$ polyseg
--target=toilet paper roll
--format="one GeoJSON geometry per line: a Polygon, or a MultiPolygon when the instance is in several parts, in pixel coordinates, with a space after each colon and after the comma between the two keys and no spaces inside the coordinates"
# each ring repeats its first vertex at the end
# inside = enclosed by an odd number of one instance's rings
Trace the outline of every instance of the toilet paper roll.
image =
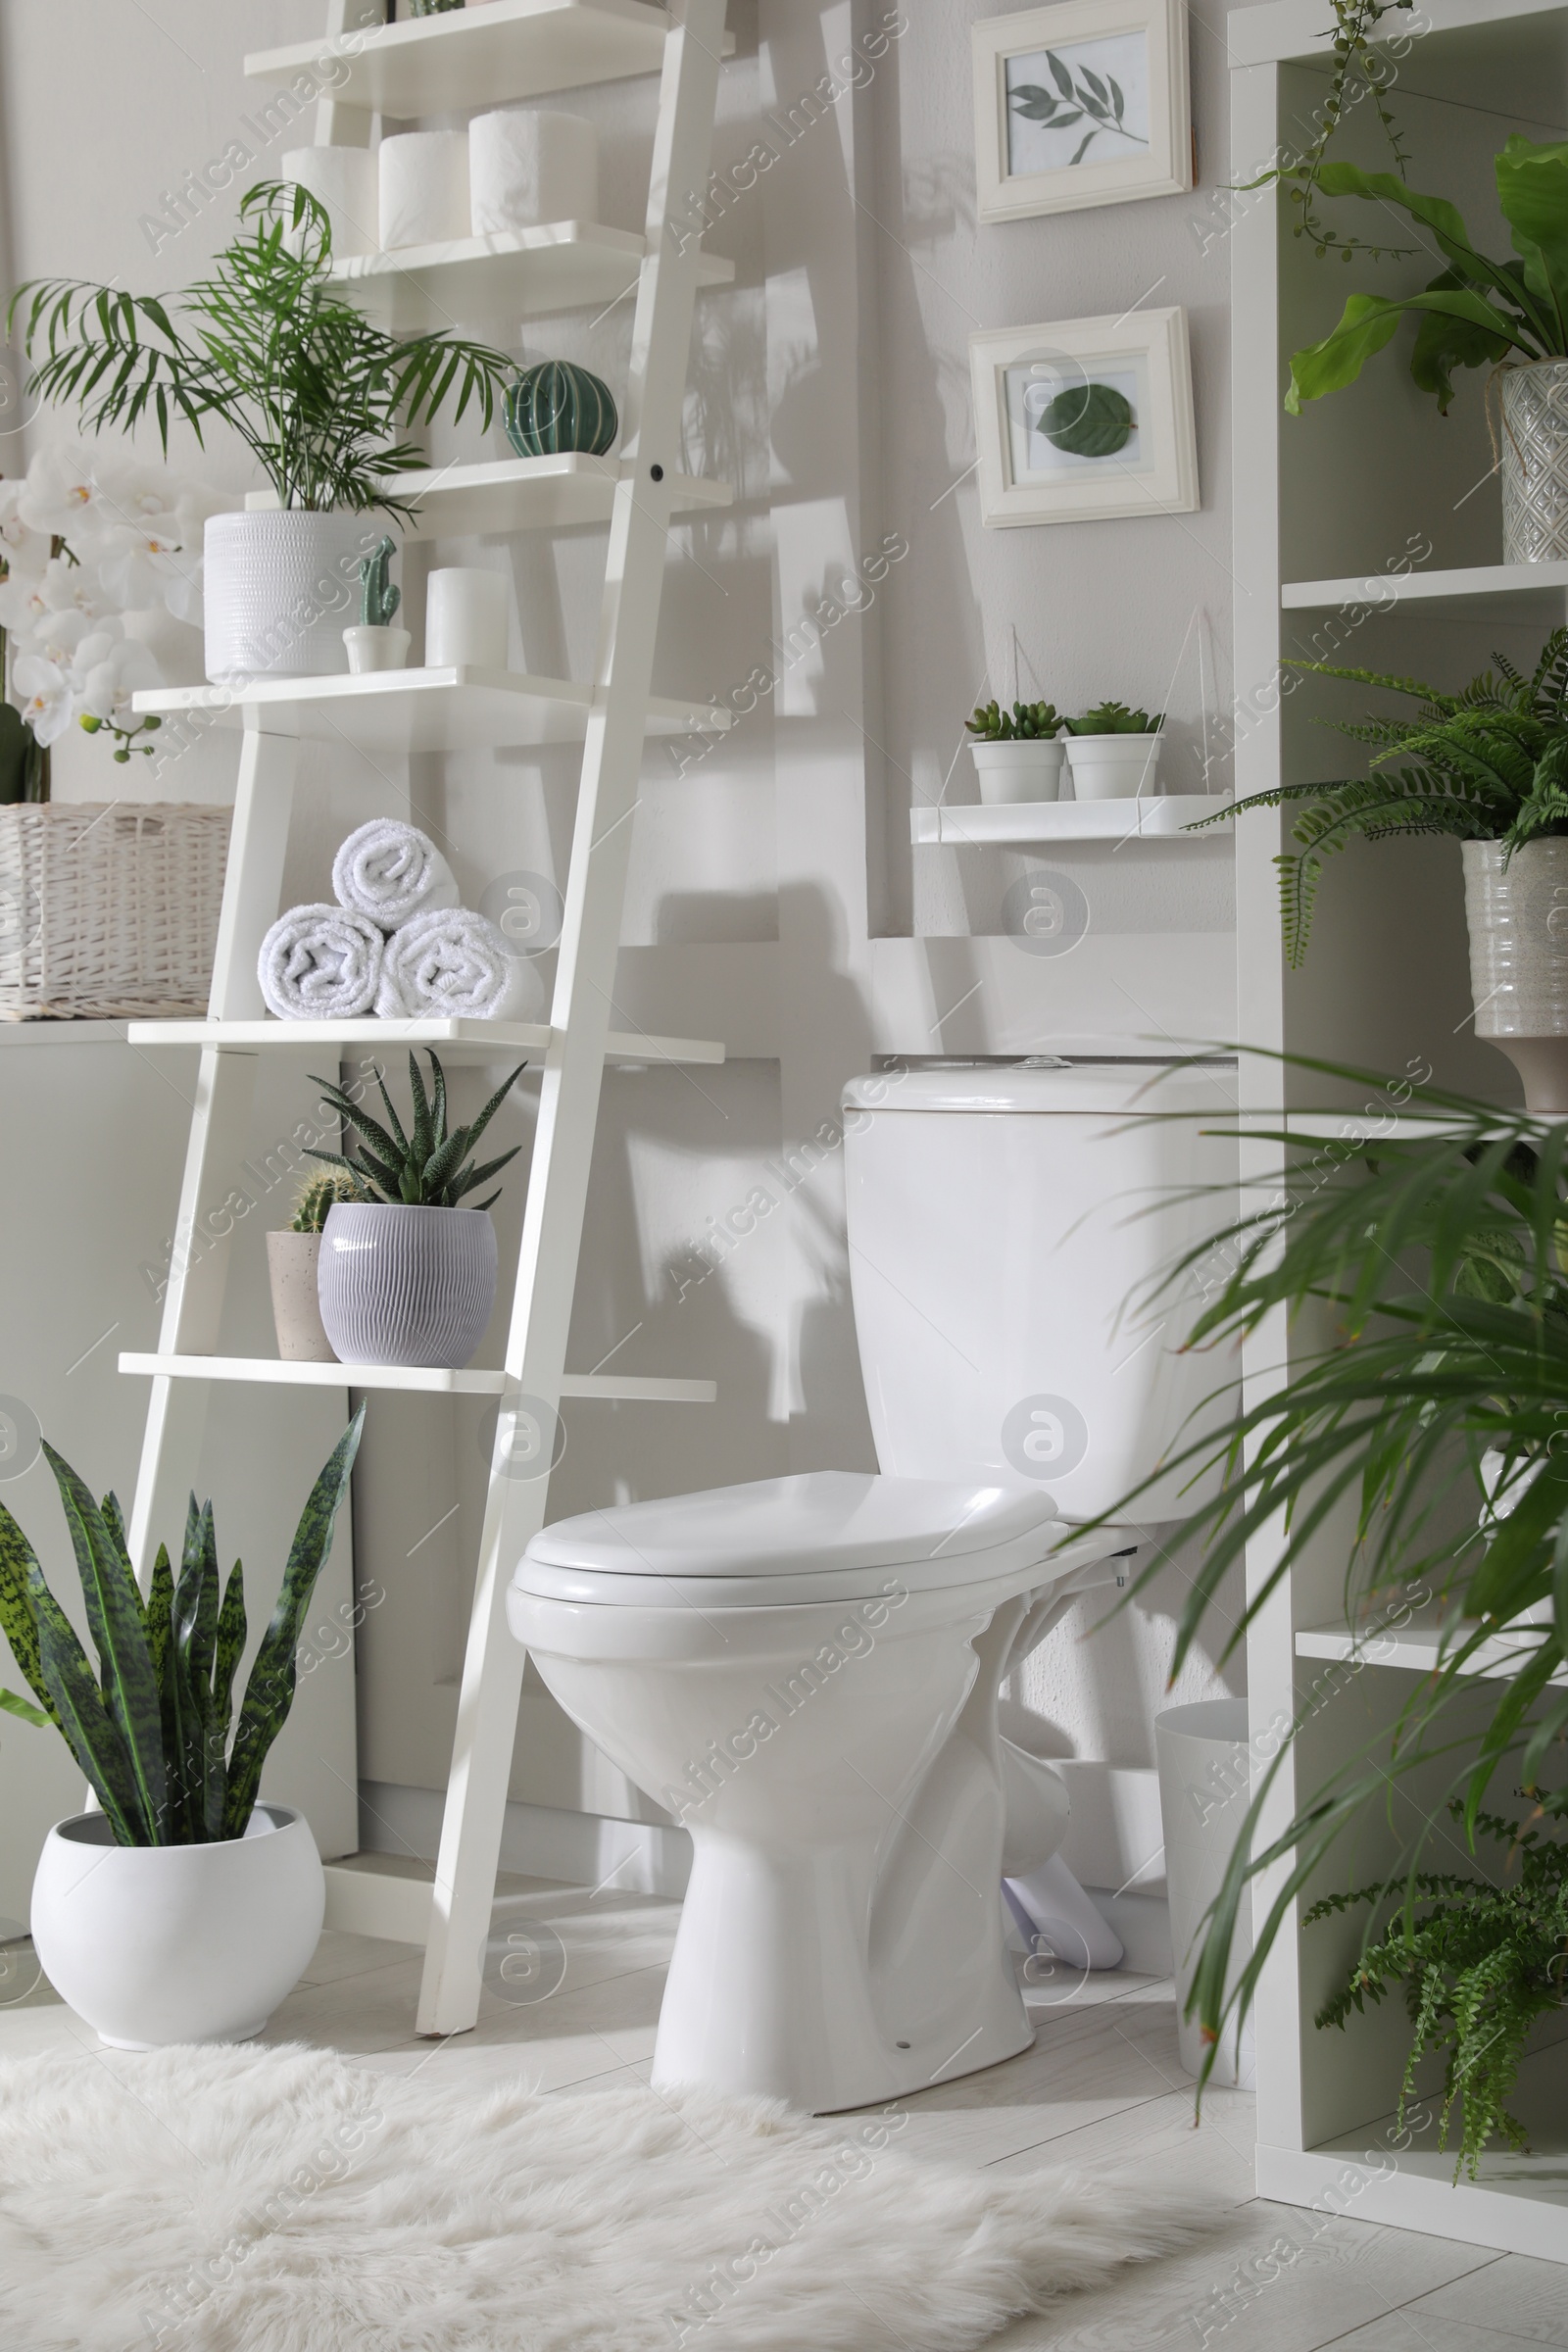
{"type": "Polygon", "coordinates": [[[326,209],[331,224],[333,256],[338,259],[374,253],[379,243],[379,178],[376,158],[369,149],[336,146],[316,146],[284,152],[281,158],[280,178],[303,185],[326,209]]]}
{"type": "Polygon", "coordinates": [[[506,232],[550,222],[598,219],[598,135],[593,122],[567,114],[527,108],[510,108],[479,115],[469,124],[469,160],[472,234],[481,235],[506,232]]]}
{"type": "Polygon", "coordinates": [[[506,577],[500,572],[468,567],[435,569],[429,576],[426,610],[425,663],[427,667],[468,666],[506,669],[508,645],[508,598],[506,577]]]}
{"type": "Polygon", "coordinates": [[[462,239],[470,235],[466,133],[461,131],[403,132],[383,139],[379,149],[379,225],[383,250],[462,239]]]}

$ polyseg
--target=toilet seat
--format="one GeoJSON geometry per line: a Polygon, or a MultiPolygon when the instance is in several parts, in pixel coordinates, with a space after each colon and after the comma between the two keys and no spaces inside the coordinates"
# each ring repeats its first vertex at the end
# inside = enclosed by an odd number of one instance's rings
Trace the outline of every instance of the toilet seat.
{"type": "Polygon", "coordinates": [[[869,1474],[820,1471],[591,1512],[548,1526],[530,1544],[513,1583],[536,1598],[610,1606],[755,1609],[877,1598],[890,1591],[932,1592],[978,1586],[1050,1559],[1049,1582],[1059,1572],[1053,1552],[1068,1534],[1050,1495],[1038,1490],[869,1474]]]}

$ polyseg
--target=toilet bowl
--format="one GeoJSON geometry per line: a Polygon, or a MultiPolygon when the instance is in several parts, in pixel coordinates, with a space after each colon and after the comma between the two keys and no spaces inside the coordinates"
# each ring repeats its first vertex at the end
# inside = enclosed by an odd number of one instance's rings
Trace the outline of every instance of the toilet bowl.
{"type": "MultiPolygon", "coordinates": [[[[1125,1578],[1141,1526],[1076,1532],[1152,1471],[1215,1378],[1180,1352],[1183,1311],[1125,1320],[1123,1300],[1222,1214],[1196,1206],[1204,1183],[1231,1181],[1234,1151],[1200,1135],[1199,1113],[1234,1113],[1225,1073],[1172,1074],[1164,1118],[1129,1117],[1150,1067],[987,1067],[858,1080],[846,1093],[845,1154],[857,1329],[881,1471],[813,1473],[604,1509],[547,1527],[530,1544],[508,1593],[509,1623],[561,1705],[612,1760],[692,1833],[694,1859],[660,2021],[652,2081],[778,2097],[821,2113],[907,2094],[1013,2056],[1033,2038],[1006,1938],[1001,1891],[1005,1857],[1015,1913],[1066,1833],[1067,1794],[1044,1764],[1006,1749],[996,1727],[1000,1686],[1083,1592],[1125,1578]]],[[[1179,1479],[1151,1489],[1151,1519],[1179,1516],[1179,1479]]]]}

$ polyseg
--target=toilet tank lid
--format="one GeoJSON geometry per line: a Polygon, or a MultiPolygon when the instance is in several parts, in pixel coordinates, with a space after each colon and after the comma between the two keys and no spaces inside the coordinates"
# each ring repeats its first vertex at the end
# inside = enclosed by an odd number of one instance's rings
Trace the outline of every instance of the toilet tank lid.
{"type": "Polygon", "coordinates": [[[1156,1057],[1055,1061],[1045,1058],[1015,1063],[942,1063],[888,1069],[850,1080],[841,1098],[845,1109],[933,1112],[1072,1114],[1114,1113],[1236,1116],[1238,1108],[1236,1060],[1223,1056],[1195,1061],[1156,1057]]]}

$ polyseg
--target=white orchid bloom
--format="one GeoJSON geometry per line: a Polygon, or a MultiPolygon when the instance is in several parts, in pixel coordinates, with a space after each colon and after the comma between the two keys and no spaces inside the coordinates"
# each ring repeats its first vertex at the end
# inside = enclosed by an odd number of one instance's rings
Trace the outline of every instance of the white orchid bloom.
{"type": "Polygon", "coordinates": [[[21,518],[20,504],[25,488],[24,482],[0,480],[0,563],[4,564],[11,578],[37,577],[50,560],[51,544],[48,536],[31,530],[21,518]]]}
{"type": "Polygon", "coordinates": [[[154,610],[164,602],[171,580],[180,577],[181,536],[176,516],[161,509],[136,521],[119,524],[102,536],[97,549],[97,572],[104,591],[122,611],[154,610]]]}
{"type": "Polygon", "coordinates": [[[122,639],[108,645],[103,658],[82,673],[79,694],[81,709],[84,714],[132,732],[140,723],[130,706],[134,693],[163,685],[163,673],[151,650],[140,641],[122,639]]]}
{"type": "Polygon", "coordinates": [[[0,586],[0,627],[26,636],[52,610],[43,599],[41,574],[15,574],[0,586]]]}
{"type": "Polygon", "coordinates": [[[47,748],[69,729],[74,714],[72,681],[60,667],[39,656],[30,654],[21,656],[14,664],[13,683],[22,697],[22,715],[41,747],[47,748]]]}
{"type": "Polygon", "coordinates": [[[91,632],[104,626],[73,607],[63,611],[50,611],[44,613],[28,635],[21,650],[27,654],[35,655],[64,670],[79,667],[80,648],[91,632]]]}
{"type": "Polygon", "coordinates": [[[122,520],[128,471],[122,460],[117,464],[106,449],[65,443],[41,450],[28,466],[24,491],[18,508],[22,521],[35,531],[61,534],[76,545],[85,535],[122,520]]]}
{"type": "Polygon", "coordinates": [[[95,619],[107,611],[110,603],[101,586],[95,569],[81,563],[73,564],[64,556],[50,561],[39,582],[39,592],[47,609],[56,612],[74,609],[95,619]]]}

